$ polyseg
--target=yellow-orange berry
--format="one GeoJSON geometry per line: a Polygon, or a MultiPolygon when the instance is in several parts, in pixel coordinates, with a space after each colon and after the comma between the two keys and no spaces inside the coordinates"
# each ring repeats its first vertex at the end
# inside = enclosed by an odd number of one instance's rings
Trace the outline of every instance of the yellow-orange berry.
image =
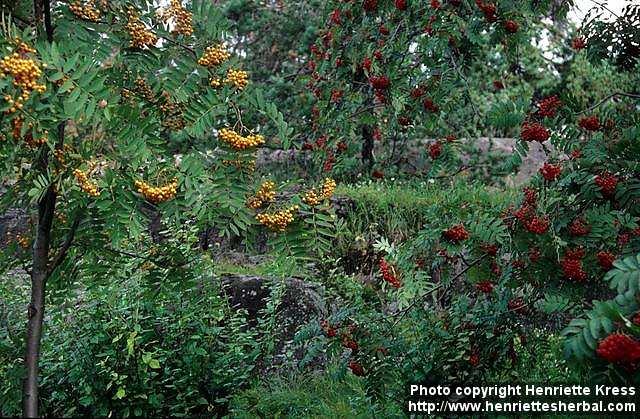
{"type": "Polygon", "coordinates": [[[198,63],[203,66],[208,67],[213,67],[219,65],[230,58],[231,54],[227,50],[225,46],[220,44],[214,46],[208,47],[201,58],[199,58],[198,63]]]}
{"type": "Polygon", "coordinates": [[[243,136],[240,134],[228,128],[223,128],[219,130],[218,135],[221,140],[229,145],[233,148],[238,151],[243,150],[261,145],[265,143],[265,138],[261,135],[255,134],[251,134],[247,136],[243,136]]]}
{"type": "Polygon", "coordinates": [[[127,13],[128,15],[128,20],[126,28],[131,38],[130,43],[130,47],[142,49],[153,46],[157,43],[158,38],[154,33],[147,29],[144,23],[139,19],[139,15],[133,8],[129,8],[127,13]]]}
{"type": "Polygon", "coordinates": [[[243,89],[247,86],[248,82],[248,74],[246,71],[233,69],[229,69],[225,78],[225,82],[232,85],[239,90],[243,89]]]}
{"type": "Polygon", "coordinates": [[[261,224],[273,231],[282,232],[286,230],[287,226],[291,224],[294,220],[294,213],[300,208],[296,205],[271,213],[261,213],[256,215],[256,220],[261,224]]]}
{"type": "Polygon", "coordinates": [[[145,199],[155,204],[168,201],[174,198],[177,192],[178,182],[177,178],[174,178],[171,182],[165,185],[157,187],[154,187],[145,182],[137,179],[134,184],[139,193],[143,195],[145,199]]]}
{"type": "Polygon", "coordinates": [[[100,193],[98,189],[97,184],[89,179],[87,173],[77,168],[73,172],[73,173],[78,183],[80,188],[91,197],[97,197],[100,193]]]}
{"type": "Polygon", "coordinates": [[[261,184],[259,188],[256,192],[254,196],[250,197],[247,202],[247,207],[255,209],[262,207],[266,203],[274,201],[276,193],[276,187],[275,182],[271,181],[266,181],[261,184]]]}

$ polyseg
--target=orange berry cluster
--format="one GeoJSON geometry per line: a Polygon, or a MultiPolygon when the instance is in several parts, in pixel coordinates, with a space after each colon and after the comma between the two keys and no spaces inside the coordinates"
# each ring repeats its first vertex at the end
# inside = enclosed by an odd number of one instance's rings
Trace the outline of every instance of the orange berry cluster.
{"type": "MultiPolygon", "coordinates": [[[[13,85],[17,88],[21,90],[20,95],[15,99],[7,94],[4,98],[12,107],[8,111],[8,113],[13,113],[22,108],[24,103],[28,100],[32,92],[35,91],[42,93],[46,91],[46,85],[38,83],[38,80],[43,74],[42,70],[35,60],[28,58],[17,52],[4,57],[0,62],[0,78],[6,77],[7,75],[13,78],[13,85]]],[[[20,52],[33,52],[34,50],[22,42],[19,47],[20,52]]]]}
{"type": "Polygon", "coordinates": [[[300,208],[296,205],[277,211],[273,213],[262,213],[255,215],[258,222],[273,231],[281,232],[285,231],[287,226],[294,221],[294,213],[300,208]]]}
{"type": "MultiPolygon", "coordinates": [[[[26,144],[32,148],[36,148],[46,143],[47,142],[48,132],[46,129],[43,136],[35,139],[32,132],[27,132],[23,137],[21,134],[24,120],[21,118],[15,118],[11,121],[12,125],[12,134],[14,139],[18,140],[22,139],[26,144]]],[[[29,124],[30,129],[33,124],[29,124]]]]}
{"type": "Polygon", "coordinates": [[[233,160],[225,159],[221,161],[225,165],[229,166],[233,166],[239,169],[245,168],[251,171],[255,170],[256,163],[256,159],[244,160],[237,159],[233,160]]]}
{"type": "Polygon", "coordinates": [[[72,13],[79,18],[95,22],[99,21],[100,13],[94,6],[94,0],[90,0],[85,2],[77,1],[70,4],[69,8],[72,13]]]}
{"type": "Polygon", "coordinates": [[[155,204],[168,201],[175,197],[178,185],[178,181],[175,177],[171,182],[163,186],[157,187],[153,187],[143,181],[139,180],[135,180],[135,186],[139,192],[145,197],[145,199],[155,204]]]}
{"type": "Polygon", "coordinates": [[[333,194],[336,186],[336,182],[330,178],[326,178],[323,183],[321,192],[319,193],[314,189],[307,191],[304,195],[302,199],[306,204],[313,206],[320,204],[324,200],[329,199],[333,194]]]}
{"type": "Polygon", "coordinates": [[[163,114],[163,118],[162,125],[172,130],[177,131],[182,129],[187,125],[183,117],[182,105],[172,102],[169,95],[166,91],[161,94],[164,102],[160,104],[160,109],[163,114]]]}
{"type": "Polygon", "coordinates": [[[127,13],[128,15],[128,21],[126,28],[131,37],[130,46],[134,48],[138,48],[143,49],[155,45],[158,39],[158,38],[154,33],[147,29],[143,22],[139,18],[138,13],[133,8],[129,8],[127,13]]]}
{"type": "Polygon", "coordinates": [[[192,17],[192,13],[190,12],[182,6],[180,0],[171,0],[170,4],[163,14],[165,20],[173,19],[175,25],[172,31],[173,33],[188,36],[193,35],[192,17]]]}
{"type": "Polygon", "coordinates": [[[199,64],[206,67],[212,67],[220,64],[229,59],[231,55],[227,50],[223,44],[219,44],[215,46],[208,47],[201,58],[199,58],[198,63],[199,64]]]}
{"type": "Polygon", "coordinates": [[[138,77],[135,81],[135,90],[138,95],[145,99],[149,101],[154,101],[155,96],[151,87],[144,78],[138,77]]]}
{"type": "Polygon", "coordinates": [[[222,85],[222,81],[220,78],[214,77],[209,80],[209,83],[212,88],[220,88],[222,85]]]}
{"type": "Polygon", "coordinates": [[[254,147],[258,146],[265,143],[265,139],[262,135],[254,134],[244,136],[230,129],[226,128],[221,128],[218,135],[220,139],[229,145],[236,150],[243,150],[254,147]]]}
{"type": "Polygon", "coordinates": [[[266,203],[274,201],[276,193],[276,184],[272,181],[264,181],[261,185],[256,194],[248,199],[247,204],[248,208],[257,209],[261,207],[266,203]]]}
{"type": "Polygon", "coordinates": [[[248,84],[248,74],[246,71],[233,69],[229,69],[225,78],[225,82],[230,84],[239,90],[244,89],[248,84]]]}
{"type": "Polygon", "coordinates": [[[97,184],[89,179],[87,173],[79,169],[74,169],[73,173],[81,189],[91,197],[97,197],[100,193],[98,189],[97,184]]]}
{"type": "Polygon", "coordinates": [[[64,166],[66,162],[66,157],[64,156],[72,150],[72,149],[71,145],[65,143],[62,149],[55,149],[54,152],[54,156],[59,163],[64,166]]]}
{"type": "Polygon", "coordinates": [[[29,237],[20,233],[18,233],[14,236],[9,230],[6,235],[7,242],[9,243],[13,241],[14,241],[23,249],[28,249],[29,245],[30,245],[30,241],[29,237]]]}

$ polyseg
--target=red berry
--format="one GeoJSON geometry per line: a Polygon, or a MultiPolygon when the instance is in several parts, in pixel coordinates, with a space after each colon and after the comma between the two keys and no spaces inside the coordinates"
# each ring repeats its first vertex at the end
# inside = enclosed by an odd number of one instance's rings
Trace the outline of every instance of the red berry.
{"type": "Polygon", "coordinates": [[[543,99],[537,103],[538,111],[538,115],[542,117],[552,117],[556,114],[558,109],[562,104],[560,100],[559,100],[557,96],[553,95],[543,99]]]}
{"type": "Polygon", "coordinates": [[[500,80],[494,80],[492,83],[494,88],[496,91],[500,91],[500,90],[504,89],[504,83],[500,80]]]}
{"type": "Polygon", "coordinates": [[[416,87],[414,88],[413,88],[410,94],[412,98],[416,99],[422,97],[425,93],[424,89],[420,87],[416,87]]]}
{"type": "Polygon", "coordinates": [[[482,0],[476,0],[476,4],[483,14],[484,14],[485,18],[489,23],[494,22],[497,20],[496,11],[497,11],[496,6],[492,3],[483,3],[482,0]]]}
{"type": "Polygon", "coordinates": [[[480,291],[487,294],[492,292],[494,288],[494,285],[489,281],[481,281],[476,284],[476,288],[480,291]]]}
{"type": "Polygon", "coordinates": [[[439,112],[439,108],[431,99],[427,98],[423,100],[423,105],[425,109],[426,110],[432,113],[436,113],[439,112]]]}
{"type": "Polygon", "coordinates": [[[374,170],[372,173],[372,177],[377,179],[381,179],[384,178],[384,172],[383,172],[379,170],[374,170]]]}
{"type": "Polygon", "coordinates": [[[343,91],[339,89],[333,89],[331,93],[331,100],[333,103],[337,103],[341,100],[343,95],[343,91]]]}
{"type": "Polygon", "coordinates": [[[590,231],[590,227],[586,223],[584,219],[578,218],[573,221],[569,226],[569,231],[572,236],[578,237],[587,235],[590,231]]]}
{"type": "Polygon", "coordinates": [[[377,10],[377,0],[364,0],[363,2],[363,6],[364,10],[368,12],[372,12],[377,10]]]}
{"type": "Polygon", "coordinates": [[[556,180],[559,176],[561,174],[562,168],[560,165],[556,165],[545,163],[539,170],[544,179],[550,182],[556,180]]]}
{"type": "Polygon", "coordinates": [[[356,353],[359,349],[357,342],[347,335],[343,336],[342,344],[345,348],[350,349],[354,353],[356,353]]]}
{"type": "Polygon", "coordinates": [[[560,264],[565,278],[571,280],[581,282],[587,279],[587,275],[583,268],[582,263],[582,259],[584,256],[584,250],[579,248],[574,250],[567,250],[563,258],[561,259],[560,264]]]}
{"type": "Polygon", "coordinates": [[[431,8],[435,9],[433,10],[438,10],[441,6],[441,4],[439,0],[431,0],[430,3],[431,8]]]}
{"type": "Polygon", "coordinates": [[[462,224],[458,224],[444,231],[443,235],[445,239],[453,243],[459,243],[463,241],[468,239],[470,236],[469,232],[465,228],[462,224]]]}
{"type": "Polygon", "coordinates": [[[547,231],[550,224],[549,220],[545,217],[534,216],[524,225],[529,232],[540,235],[544,234],[547,231]]]}
{"type": "Polygon", "coordinates": [[[379,267],[382,274],[384,280],[395,288],[400,288],[402,285],[399,279],[395,274],[393,268],[388,264],[384,258],[382,258],[379,263],[379,267]]]}
{"type": "Polygon", "coordinates": [[[382,25],[379,27],[379,31],[381,35],[389,35],[390,31],[389,30],[386,26],[382,25]]]}
{"type": "Polygon", "coordinates": [[[403,11],[407,9],[407,0],[395,0],[395,6],[398,10],[402,10],[403,11]]]}
{"type": "Polygon", "coordinates": [[[640,342],[627,335],[620,333],[613,333],[608,336],[599,343],[596,351],[597,355],[610,363],[619,364],[634,364],[640,360],[640,342]]]}
{"type": "Polygon", "coordinates": [[[613,266],[613,262],[615,261],[616,257],[613,253],[606,251],[601,251],[597,253],[598,264],[607,271],[611,270],[613,266]]]}
{"type": "Polygon", "coordinates": [[[355,376],[364,376],[365,374],[364,368],[363,368],[361,364],[356,361],[352,360],[351,360],[348,365],[349,368],[355,376]]]}
{"type": "Polygon", "coordinates": [[[429,147],[429,156],[434,160],[438,158],[441,155],[442,151],[442,146],[440,142],[434,142],[436,143],[432,143],[429,147]]]}
{"type": "Polygon", "coordinates": [[[389,88],[390,84],[390,79],[386,76],[382,75],[384,76],[373,76],[369,79],[371,84],[374,89],[381,90],[385,90],[389,88]]]}
{"type": "Polygon", "coordinates": [[[341,23],[340,9],[334,9],[332,13],[330,15],[330,19],[332,23],[336,25],[340,25],[341,23]]]}
{"type": "Polygon", "coordinates": [[[365,57],[362,62],[362,67],[368,71],[372,70],[371,69],[372,61],[369,57],[365,57]]]}
{"type": "Polygon", "coordinates": [[[484,252],[488,255],[491,256],[496,256],[498,251],[498,246],[495,244],[490,244],[486,243],[481,246],[481,247],[484,252]]]}
{"type": "Polygon", "coordinates": [[[595,115],[591,115],[593,116],[584,117],[580,118],[579,123],[578,123],[580,127],[588,131],[597,131],[600,129],[600,125],[599,118],[595,115]]]}
{"type": "Polygon", "coordinates": [[[550,136],[550,132],[541,124],[537,122],[523,122],[521,129],[521,137],[523,141],[531,142],[536,141],[541,143],[547,140],[550,136]]]}
{"type": "Polygon", "coordinates": [[[640,326],[640,312],[638,313],[636,313],[632,320],[632,323],[637,326],[640,326]]]}
{"type": "Polygon", "coordinates": [[[571,46],[574,50],[579,51],[586,47],[586,43],[583,38],[579,37],[575,37],[571,42],[571,46]]]}
{"type": "Polygon", "coordinates": [[[602,195],[606,197],[612,196],[615,192],[618,183],[618,179],[616,176],[606,173],[602,173],[604,174],[596,176],[595,182],[600,188],[602,195]]]}
{"type": "Polygon", "coordinates": [[[513,34],[519,31],[519,26],[517,22],[513,20],[508,20],[504,22],[504,27],[507,32],[513,34]]]}
{"type": "Polygon", "coordinates": [[[479,355],[476,353],[472,353],[469,358],[469,363],[474,367],[478,366],[480,361],[479,355]]]}

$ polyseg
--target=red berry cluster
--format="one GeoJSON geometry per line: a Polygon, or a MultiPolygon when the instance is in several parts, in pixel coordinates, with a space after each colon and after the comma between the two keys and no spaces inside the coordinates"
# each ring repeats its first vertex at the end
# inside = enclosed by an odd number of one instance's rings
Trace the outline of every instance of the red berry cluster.
{"type": "Polygon", "coordinates": [[[468,239],[470,236],[469,232],[465,228],[462,224],[458,224],[451,227],[443,232],[443,235],[445,239],[453,243],[459,243],[463,241],[468,239]]]}
{"type": "Polygon", "coordinates": [[[334,9],[330,15],[329,14],[330,21],[334,24],[338,26],[341,25],[341,17],[340,10],[338,9],[334,9]]]}
{"type": "Polygon", "coordinates": [[[331,338],[337,336],[337,331],[332,325],[331,326],[327,320],[322,320],[320,324],[321,328],[327,337],[331,338]]]}
{"type": "Polygon", "coordinates": [[[488,255],[491,256],[496,256],[498,251],[498,245],[494,244],[485,243],[481,245],[481,249],[488,255]]]}
{"type": "Polygon", "coordinates": [[[441,155],[442,151],[442,146],[440,142],[436,141],[429,146],[429,156],[434,160],[436,159],[441,155]]]}
{"type": "Polygon", "coordinates": [[[615,192],[618,182],[619,182],[617,177],[608,173],[604,173],[601,175],[596,176],[595,181],[596,185],[600,188],[602,194],[606,197],[612,196],[615,192]]]}
{"type": "Polygon", "coordinates": [[[483,281],[476,283],[476,287],[479,291],[487,294],[492,292],[494,288],[494,287],[493,283],[487,280],[488,281],[483,281]]]}
{"type": "Polygon", "coordinates": [[[585,255],[584,249],[579,248],[572,250],[567,250],[563,258],[561,259],[560,264],[565,278],[571,280],[581,282],[587,279],[587,275],[583,268],[582,261],[585,255]]]}
{"type": "Polygon", "coordinates": [[[554,117],[557,112],[558,108],[562,105],[561,101],[559,100],[557,96],[553,95],[543,99],[539,101],[537,105],[538,109],[538,115],[541,117],[554,117]]]}
{"type": "Polygon", "coordinates": [[[359,376],[364,376],[367,374],[366,373],[364,369],[360,363],[354,360],[351,360],[348,365],[349,368],[354,375],[359,376]]]}
{"type": "Polygon", "coordinates": [[[425,98],[423,102],[423,106],[426,111],[433,113],[438,113],[439,111],[439,106],[433,102],[433,100],[429,98],[425,98]]]}
{"type": "Polygon", "coordinates": [[[545,180],[550,182],[554,181],[558,178],[562,171],[562,167],[559,165],[554,165],[549,163],[545,163],[539,170],[540,173],[545,180]]]}
{"type": "Polygon", "coordinates": [[[573,39],[571,43],[571,46],[574,50],[579,51],[585,48],[586,47],[586,43],[584,39],[581,37],[577,37],[573,39]]]}
{"type": "Polygon", "coordinates": [[[579,119],[578,125],[582,128],[588,131],[598,131],[600,128],[600,122],[598,116],[594,115],[590,116],[586,116],[579,119]]]}
{"type": "Polygon", "coordinates": [[[534,141],[542,143],[549,139],[550,133],[548,129],[541,124],[537,122],[524,122],[521,127],[521,136],[522,140],[529,142],[533,142],[534,141]]]}
{"type": "Polygon", "coordinates": [[[410,95],[412,98],[417,99],[421,97],[425,94],[425,90],[421,87],[417,86],[411,90],[410,95]]]}
{"type": "Polygon", "coordinates": [[[383,76],[373,76],[369,79],[372,86],[375,90],[385,90],[389,88],[390,84],[390,80],[387,76],[381,75],[383,76]]]}
{"type": "Polygon", "coordinates": [[[516,21],[512,20],[506,20],[503,25],[505,30],[509,33],[513,34],[519,31],[519,25],[516,21]]]}
{"type": "Polygon", "coordinates": [[[363,9],[367,12],[373,12],[377,10],[378,3],[377,5],[377,0],[364,0],[363,3],[363,9]]]}
{"type": "Polygon", "coordinates": [[[385,281],[395,288],[400,288],[402,285],[400,280],[395,273],[392,268],[384,258],[381,258],[379,264],[379,268],[382,274],[384,281],[385,281]]]}
{"type": "Polygon", "coordinates": [[[537,192],[531,188],[524,188],[524,199],[520,208],[512,213],[515,217],[529,232],[540,235],[545,233],[551,224],[546,216],[540,216],[536,215],[537,199],[537,192]]]}
{"type": "Polygon", "coordinates": [[[613,262],[615,261],[616,257],[614,254],[608,251],[599,251],[596,256],[598,261],[598,263],[601,267],[607,271],[611,270],[613,266],[613,262]]]}
{"type": "Polygon", "coordinates": [[[486,20],[490,23],[496,21],[497,19],[496,13],[497,9],[494,3],[485,3],[481,0],[476,0],[475,2],[477,6],[484,15],[486,20]]]}
{"type": "Polygon", "coordinates": [[[359,345],[348,333],[344,333],[342,337],[342,346],[346,348],[351,350],[353,354],[357,353],[359,349],[359,345]]]}
{"type": "Polygon", "coordinates": [[[493,80],[492,84],[493,84],[494,89],[497,91],[503,90],[505,86],[504,87],[504,83],[500,80],[493,80]]]}
{"type": "Polygon", "coordinates": [[[395,0],[395,2],[394,3],[396,8],[403,11],[407,9],[407,0],[395,0]]]}
{"type": "Polygon", "coordinates": [[[573,236],[578,237],[587,235],[591,231],[589,226],[584,219],[576,218],[569,226],[569,233],[573,236]]]}
{"type": "Polygon", "coordinates": [[[621,333],[613,333],[608,336],[599,343],[596,352],[598,356],[611,363],[631,365],[640,361],[640,342],[629,336],[621,333]]]}

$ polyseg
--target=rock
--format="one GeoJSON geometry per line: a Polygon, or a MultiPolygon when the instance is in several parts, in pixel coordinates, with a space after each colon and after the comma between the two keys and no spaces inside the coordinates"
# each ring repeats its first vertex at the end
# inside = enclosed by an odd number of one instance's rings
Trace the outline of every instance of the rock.
{"type": "MultiPolygon", "coordinates": [[[[276,279],[263,277],[232,274],[221,277],[222,288],[228,299],[232,308],[247,310],[249,327],[256,327],[261,320],[269,320],[265,311],[272,297],[278,299],[275,317],[273,336],[274,342],[273,359],[263,360],[260,370],[265,373],[284,364],[301,360],[305,354],[305,348],[294,346],[293,340],[297,332],[303,327],[313,322],[318,322],[327,316],[323,296],[323,291],[320,286],[295,278],[276,279]]],[[[309,365],[318,367],[324,364],[324,359],[316,359],[309,365]]]]}

